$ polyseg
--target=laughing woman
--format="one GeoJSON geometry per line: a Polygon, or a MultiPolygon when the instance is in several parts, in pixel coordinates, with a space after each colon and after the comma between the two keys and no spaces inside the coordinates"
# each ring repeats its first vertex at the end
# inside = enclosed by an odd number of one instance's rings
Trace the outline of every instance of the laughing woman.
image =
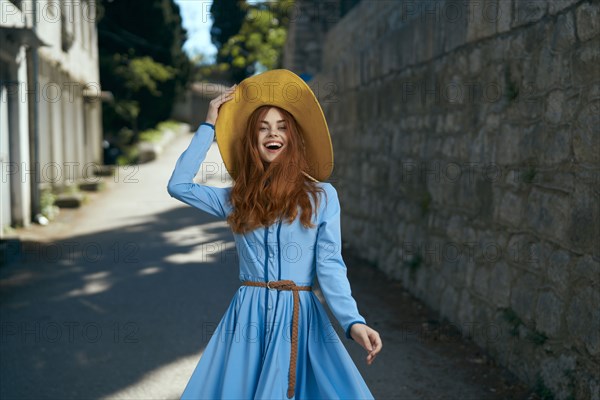
{"type": "Polygon", "coordinates": [[[370,366],[383,346],[378,332],[367,325],[353,298],[341,252],[340,205],[336,190],[327,180],[333,170],[333,152],[327,124],[321,108],[313,92],[303,80],[291,71],[279,68],[246,79],[211,101],[206,120],[195,133],[188,148],[180,155],[168,184],[168,193],[180,201],[227,221],[232,230],[239,256],[239,276],[241,283],[203,353],[181,396],[182,400],[213,399],[373,399],[371,392],[332,326],[324,307],[311,289],[315,277],[330,309],[344,330],[346,338],[354,341],[366,350],[366,363],[370,366]],[[233,187],[221,188],[194,183],[193,179],[216,135],[221,156],[233,181],[233,187]]]}

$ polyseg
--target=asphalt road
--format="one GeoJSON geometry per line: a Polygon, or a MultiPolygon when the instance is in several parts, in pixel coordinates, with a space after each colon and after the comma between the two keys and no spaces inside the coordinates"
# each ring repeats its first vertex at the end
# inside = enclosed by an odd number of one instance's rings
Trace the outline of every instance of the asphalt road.
{"type": "MultiPolygon", "coordinates": [[[[122,168],[104,191],[92,195],[89,203],[77,210],[63,210],[57,221],[46,227],[35,226],[17,231],[23,240],[23,254],[20,261],[0,267],[0,399],[178,399],[204,348],[239,285],[237,266],[232,234],[225,223],[171,198],[166,191],[166,184],[178,157],[191,141],[191,134],[177,137],[159,159],[138,167],[122,168]]],[[[342,340],[377,399],[532,399],[537,398],[472,343],[463,339],[430,310],[407,293],[399,282],[391,281],[356,257],[347,249],[344,254],[355,299],[368,323],[380,332],[385,346],[372,366],[366,366],[366,351],[353,341],[342,340]]],[[[215,143],[205,160],[218,170],[222,163],[215,143]]],[[[229,185],[217,175],[208,184],[229,185]]],[[[334,321],[341,339],[344,334],[334,321]]]]}

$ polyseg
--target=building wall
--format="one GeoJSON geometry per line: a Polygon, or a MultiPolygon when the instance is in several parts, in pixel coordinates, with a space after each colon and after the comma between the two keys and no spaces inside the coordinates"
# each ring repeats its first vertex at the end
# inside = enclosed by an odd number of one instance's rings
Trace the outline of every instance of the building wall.
{"type": "Polygon", "coordinates": [[[324,109],[334,143],[335,165],[331,181],[341,194],[343,239],[391,277],[401,280],[406,288],[436,310],[532,387],[548,388],[556,398],[599,398],[600,338],[600,213],[599,201],[600,147],[599,120],[600,2],[585,0],[541,1],[493,0],[489,1],[447,1],[362,1],[326,33],[322,44],[322,67],[311,83],[324,109]]]}
{"type": "Polygon", "coordinates": [[[40,47],[25,40],[13,49],[0,49],[0,55],[9,67],[8,71],[20,71],[8,74],[8,82],[17,82],[19,89],[15,95],[19,105],[19,113],[4,104],[0,105],[9,119],[8,130],[2,129],[3,143],[8,142],[11,150],[4,158],[21,162],[21,169],[29,171],[35,170],[34,165],[39,162],[40,176],[36,178],[34,174],[24,175],[25,179],[12,180],[9,188],[11,195],[10,214],[3,208],[3,225],[29,225],[33,214],[39,212],[39,189],[61,186],[68,181],[78,182],[87,177],[95,179],[92,174],[93,168],[86,168],[90,163],[94,165],[102,164],[102,132],[95,1],[64,2],[55,0],[37,1],[35,12],[33,1],[22,1],[20,9],[7,0],[0,0],[0,35],[10,27],[27,27],[43,42],[40,47]],[[26,95],[37,89],[37,104],[31,104],[26,95]],[[33,61],[37,48],[37,62],[33,61]],[[33,50],[26,53],[25,48],[33,50]]]}

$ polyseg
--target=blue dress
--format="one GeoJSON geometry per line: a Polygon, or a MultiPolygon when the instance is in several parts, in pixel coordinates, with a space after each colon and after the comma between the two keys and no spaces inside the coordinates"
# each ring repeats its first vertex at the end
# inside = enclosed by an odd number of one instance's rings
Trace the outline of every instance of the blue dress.
{"type": "MultiPolygon", "coordinates": [[[[217,326],[181,396],[181,400],[216,399],[287,399],[292,345],[291,332],[294,303],[292,291],[241,285],[234,295],[225,313],[217,326]]],[[[366,323],[364,318],[360,315],[346,275],[346,267],[341,255],[340,206],[336,190],[330,183],[319,182],[327,194],[319,203],[318,215],[312,217],[316,227],[312,229],[303,228],[298,218],[291,224],[281,220],[270,226],[242,234],[233,234],[238,255],[240,281],[264,282],[290,279],[300,286],[311,286],[316,275],[327,304],[344,331],[346,339],[353,340],[349,334],[351,326],[355,323],[366,323]]],[[[296,378],[293,399],[374,399],[370,391],[333,327],[324,307],[313,291],[298,291],[299,304],[297,343],[296,378]]],[[[228,200],[231,187],[220,188],[192,182],[214,139],[214,126],[203,122],[194,134],[188,147],[180,156],[167,186],[168,193],[178,200],[224,220],[232,210],[228,200]]]]}

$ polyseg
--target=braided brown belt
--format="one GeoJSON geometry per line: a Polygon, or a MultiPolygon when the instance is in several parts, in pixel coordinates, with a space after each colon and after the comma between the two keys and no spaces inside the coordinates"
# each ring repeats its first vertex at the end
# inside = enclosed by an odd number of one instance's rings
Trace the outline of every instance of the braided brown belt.
{"type": "Polygon", "coordinates": [[[290,364],[289,371],[288,390],[287,394],[288,398],[292,398],[295,392],[296,370],[298,338],[298,326],[299,298],[298,291],[312,291],[312,286],[297,286],[293,280],[280,280],[278,281],[261,282],[253,281],[243,281],[241,285],[252,286],[265,287],[269,289],[282,290],[289,290],[293,291],[293,296],[294,300],[293,311],[292,326],[291,345],[290,364]]]}

